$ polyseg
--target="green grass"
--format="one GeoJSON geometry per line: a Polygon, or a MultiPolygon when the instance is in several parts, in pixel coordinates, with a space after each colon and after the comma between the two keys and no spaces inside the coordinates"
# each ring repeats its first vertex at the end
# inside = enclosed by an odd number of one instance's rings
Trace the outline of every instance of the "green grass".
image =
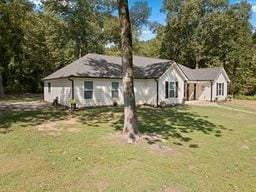
{"type": "Polygon", "coordinates": [[[232,100],[234,101],[229,102],[231,101],[227,102],[219,103],[219,105],[232,108],[235,109],[243,110],[246,111],[256,113],[256,101],[236,100],[232,100]]]}
{"type": "Polygon", "coordinates": [[[171,152],[164,152],[160,150],[155,150],[154,145],[143,143],[130,145],[120,141],[111,136],[121,130],[122,124],[122,108],[91,109],[70,113],[65,111],[51,110],[36,112],[5,112],[0,114],[0,129],[2,133],[0,137],[0,191],[189,191],[198,191],[202,192],[217,191],[255,191],[256,187],[256,119],[255,115],[242,113],[214,107],[188,107],[184,106],[164,109],[144,108],[138,109],[141,132],[161,134],[166,138],[166,142],[156,144],[167,146],[171,152]],[[70,128],[80,132],[69,132],[70,128]],[[75,117],[77,121],[70,121],[75,117]]]}

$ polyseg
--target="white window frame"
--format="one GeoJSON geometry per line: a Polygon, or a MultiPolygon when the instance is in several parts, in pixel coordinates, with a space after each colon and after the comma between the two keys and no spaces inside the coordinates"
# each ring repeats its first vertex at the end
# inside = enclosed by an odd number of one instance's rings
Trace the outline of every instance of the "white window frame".
{"type": "Polygon", "coordinates": [[[91,99],[93,98],[93,81],[84,81],[84,99],[91,99]],[[88,88],[86,87],[86,83],[91,83],[92,84],[92,88],[88,88]],[[91,97],[89,98],[90,97],[87,98],[86,96],[86,92],[91,92],[91,97]]]}
{"type": "Polygon", "coordinates": [[[217,94],[216,96],[224,96],[224,87],[225,87],[224,83],[217,83],[216,86],[217,92],[216,90],[217,94]]]}
{"type": "Polygon", "coordinates": [[[112,86],[111,95],[112,93],[112,98],[119,98],[119,82],[112,82],[112,86]],[[114,87],[113,85],[116,84],[117,86],[118,87],[114,87]]]}
{"type": "Polygon", "coordinates": [[[170,83],[169,81],[169,98],[176,98],[176,82],[171,81],[170,83]],[[171,91],[173,91],[173,95],[172,97],[171,91]],[[172,87],[171,84],[173,84],[173,88],[170,87],[172,87]]]}

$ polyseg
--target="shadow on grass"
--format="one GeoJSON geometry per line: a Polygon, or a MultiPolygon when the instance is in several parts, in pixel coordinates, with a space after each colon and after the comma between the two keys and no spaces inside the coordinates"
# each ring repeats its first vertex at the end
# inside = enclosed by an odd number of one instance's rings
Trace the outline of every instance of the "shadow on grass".
{"type": "MultiPolygon", "coordinates": [[[[200,132],[204,134],[211,135],[218,137],[222,137],[222,130],[227,130],[221,125],[217,125],[207,120],[208,116],[201,116],[196,113],[193,113],[190,111],[188,106],[176,106],[178,107],[162,108],[141,108],[138,110],[139,128],[141,133],[157,134],[161,136],[166,139],[172,138],[174,144],[178,145],[182,145],[185,143],[193,141],[189,133],[196,132],[200,132]]],[[[116,129],[121,131],[123,119],[120,119],[114,123],[116,129]]],[[[197,144],[190,144],[189,147],[193,148],[197,148],[200,146],[197,144]]]]}
{"type": "MultiPolygon", "coordinates": [[[[228,130],[221,125],[217,125],[209,121],[207,116],[201,116],[189,110],[190,106],[176,106],[178,107],[160,108],[140,107],[138,109],[139,129],[142,134],[161,135],[161,138],[167,139],[172,138],[174,144],[178,145],[182,145],[185,143],[191,142],[192,138],[188,135],[193,132],[200,132],[204,134],[211,135],[218,137],[222,137],[222,130],[228,130]]],[[[111,123],[115,130],[121,131],[123,127],[123,108],[112,108],[100,108],[88,109],[82,112],[77,114],[80,122],[87,125],[96,127],[100,124],[105,123],[111,123]]],[[[190,143],[189,147],[193,148],[197,148],[200,146],[198,144],[194,144],[190,143]]],[[[147,143],[152,144],[162,140],[155,140],[155,142],[151,140],[147,143]]]]}
{"type": "MultiPolygon", "coordinates": [[[[220,125],[217,125],[209,121],[207,116],[203,116],[191,111],[189,106],[176,106],[178,107],[164,108],[158,108],[142,107],[138,108],[139,129],[142,134],[152,134],[161,135],[161,138],[167,139],[171,139],[172,142],[177,145],[183,145],[188,142],[190,148],[198,148],[200,145],[192,143],[191,132],[199,132],[208,135],[212,135],[218,137],[222,137],[222,131],[227,129],[220,125]]],[[[28,112],[6,112],[0,114],[0,130],[6,129],[7,134],[10,127],[11,128],[13,123],[22,123],[21,126],[35,126],[43,123],[46,121],[53,121],[64,120],[67,116],[71,114],[69,111],[62,111],[57,109],[55,110],[38,111],[28,112]]],[[[72,116],[76,118],[80,123],[94,127],[99,127],[100,124],[110,123],[115,130],[121,131],[123,126],[123,108],[119,107],[106,107],[102,108],[89,108],[82,110],[73,112],[72,116]]],[[[153,142],[149,141],[150,145],[159,140],[157,140],[153,142]]]]}
{"type": "Polygon", "coordinates": [[[34,111],[12,111],[0,112],[0,133],[4,133],[5,134],[14,131],[12,125],[17,124],[21,124],[21,126],[25,127],[30,126],[34,126],[39,125],[47,121],[56,121],[63,120],[67,117],[68,113],[65,111],[63,111],[55,109],[48,109],[50,110],[34,111]]]}

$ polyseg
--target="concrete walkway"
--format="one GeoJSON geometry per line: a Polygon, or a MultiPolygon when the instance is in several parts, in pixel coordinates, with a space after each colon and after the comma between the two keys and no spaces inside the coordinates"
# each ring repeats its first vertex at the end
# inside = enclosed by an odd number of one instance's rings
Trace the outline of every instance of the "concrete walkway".
{"type": "Polygon", "coordinates": [[[186,105],[201,106],[218,106],[216,102],[201,101],[186,101],[185,103],[186,105]]]}
{"type": "Polygon", "coordinates": [[[249,114],[253,114],[256,115],[256,112],[249,111],[240,109],[232,108],[233,107],[220,106],[222,105],[217,105],[217,107],[225,109],[230,110],[241,112],[249,114]]]}
{"type": "Polygon", "coordinates": [[[45,102],[39,101],[34,101],[20,102],[2,101],[0,103],[0,111],[35,111],[45,109],[50,107],[52,105],[50,104],[45,102]]]}
{"type": "Polygon", "coordinates": [[[224,109],[235,111],[241,112],[249,114],[253,114],[256,115],[256,112],[249,111],[240,109],[232,108],[233,107],[228,107],[220,105],[217,105],[219,104],[215,102],[199,101],[187,101],[189,102],[184,103],[188,105],[199,106],[207,106],[218,107],[224,109]]]}

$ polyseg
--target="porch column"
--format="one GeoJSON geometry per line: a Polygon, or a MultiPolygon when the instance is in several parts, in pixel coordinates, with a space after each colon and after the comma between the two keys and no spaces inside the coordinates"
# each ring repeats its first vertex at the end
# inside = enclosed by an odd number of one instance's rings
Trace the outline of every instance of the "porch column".
{"type": "Polygon", "coordinates": [[[187,101],[189,101],[189,83],[187,83],[187,101]]]}
{"type": "Polygon", "coordinates": [[[196,83],[194,83],[194,100],[196,100],[196,83]]]}
{"type": "Polygon", "coordinates": [[[213,99],[212,95],[213,91],[213,82],[211,80],[210,84],[211,82],[211,100],[210,100],[212,103],[213,99]]]}

